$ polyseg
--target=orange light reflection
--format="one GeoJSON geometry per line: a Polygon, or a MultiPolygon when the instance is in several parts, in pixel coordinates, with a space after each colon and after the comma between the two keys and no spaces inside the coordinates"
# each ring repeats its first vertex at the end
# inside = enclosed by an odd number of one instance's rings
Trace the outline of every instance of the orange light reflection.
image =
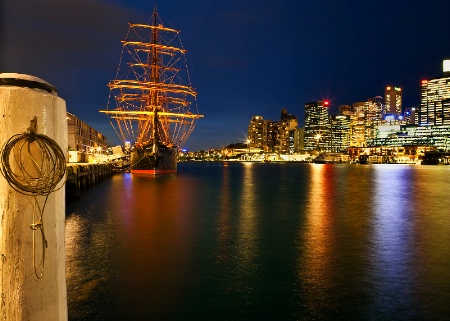
{"type": "Polygon", "coordinates": [[[334,187],[333,165],[311,164],[311,174],[307,205],[306,206],[306,219],[305,226],[301,229],[300,242],[301,255],[298,260],[298,269],[300,284],[303,288],[301,293],[307,293],[307,297],[304,298],[307,309],[313,313],[322,306],[326,306],[326,302],[330,296],[330,292],[329,288],[332,276],[329,272],[333,270],[333,263],[334,227],[333,198],[331,194],[334,187]]]}

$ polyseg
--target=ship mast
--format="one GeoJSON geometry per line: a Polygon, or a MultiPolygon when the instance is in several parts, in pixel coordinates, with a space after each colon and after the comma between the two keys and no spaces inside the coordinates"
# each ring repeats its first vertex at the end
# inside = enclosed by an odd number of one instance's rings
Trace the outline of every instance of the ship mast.
{"type": "MultiPolygon", "coordinates": [[[[152,75],[152,79],[153,83],[159,83],[158,53],[157,48],[158,38],[157,19],[157,12],[155,4],[153,15],[153,20],[152,39],[152,43],[155,45],[152,50],[153,52],[152,59],[153,57],[153,67],[151,71],[152,75]]],[[[153,90],[150,92],[153,93],[150,98],[152,99],[151,104],[153,111],[152,138],[153,136],[152,150],[155,154],[158,140],[158,133],[157,129],[158,123],[157,106],[159,106],[158,95],[159,97],[159,91],[153,90]]]]}
{"type": "Polygon", "coordinates": [[[196,97],[197,93],[190,83],[185,56],[186,51],[182,45],[178,30],[165,27],[159,21],[156,4],[152,15],[153,21],[149,24],[140,24],[130,23],[126,38],[122,41],[123,49],[116,77],[107,84],[110,89],[110,96],[106,110],[99,111],[108,115],[112,126],[123,140],[133,142],[138,146],[144,146],[151,147],[155,153],[158,144],[164,144],[168,146],[179,146],[185,142],[195,127],[197,120],[204,116],[197,113],[196,97]]]}

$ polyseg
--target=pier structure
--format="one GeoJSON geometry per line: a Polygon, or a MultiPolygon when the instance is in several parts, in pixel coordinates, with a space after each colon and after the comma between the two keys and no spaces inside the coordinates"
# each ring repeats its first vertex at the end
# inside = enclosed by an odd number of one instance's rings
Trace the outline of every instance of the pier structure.
{"type": "Polygon", "coordinates": [[[114,171],[110,163],[92,164],[94,163],[67,163],[66,199],[74,199],[80,197],[80,193],[87,188],[93,186],[102,180],[112,175],[114,171]]]}
{"type": "Polygon", "coordinates": [[[0,319],[11,321],[63,321],[68,319],[65,268],[65,190],[64,186],[67,155],[67,137],[66,102],[58,96],[56,88],[41,79],[29,75],[0,73],[0,145],[2,149],[0,187],[0,319]],[[14,177],[22,183],[15,182],[14,177]]]}

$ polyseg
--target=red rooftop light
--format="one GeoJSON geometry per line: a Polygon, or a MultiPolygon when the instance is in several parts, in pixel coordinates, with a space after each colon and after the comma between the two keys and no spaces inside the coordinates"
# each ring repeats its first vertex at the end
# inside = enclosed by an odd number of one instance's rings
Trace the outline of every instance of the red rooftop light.
{"type": "Polygon", "coordinates": [[[329,101],[324,101],[324,106],[328,106],[329,105],[329,101]]]}

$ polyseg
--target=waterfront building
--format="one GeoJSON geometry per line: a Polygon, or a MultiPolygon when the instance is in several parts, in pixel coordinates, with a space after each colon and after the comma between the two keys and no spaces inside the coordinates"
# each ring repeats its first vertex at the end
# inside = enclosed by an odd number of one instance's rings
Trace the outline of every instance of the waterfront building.
{"type": "Polygon", "coordinates": [[[428,147],[432,150],[445,151],[450,151],[450,126],[444,125],[421,126],[415,125],[387,125],[383,126],[379,126],[377,137],[369,140],[367,145],[370,147],[381,146],[423,146],[428,147]]]}
{"type": "Polygon", "coordinates": [[[281,114],[280,121],[276,122],[268,120],[264,120],[262,116],[253,116],[248,126],[248,135],[249,147],[258,148],[265,152],[282,153],[293,153],[299,144],[298,141],[299,137],[297,132],[298,128],[298,121],[296,116],[288,113],[286,109],[282,109],[281,114]]]}
{"type": "Polygon", "coordinates": [[[248,129],[248,138],[250,142],[250,146],[259,148],[263,148],[263,146],[267,145],[267,136],[264,129],[264,124],[265,126],[264,120],[262,116],[253,116],[249,124],[248,129]]]}
{"type": "Polygon", "coordinates": [[[102,134],[77,117],[73,114],[67,112],[68,136],[68,144],[69,150],[73,151],[77,151],[81,153],[100,153],[104,152],[107,148],[107,138],[102,134]]]}
{"type": "Polygon", "coordinates": [[[350,115],[331,115],[330,118],[330,148],[331,152],[346,152],[346,151],[350,144],[350,115]]]}
{"type": "Polygon", "coordinates": [[[329,151],[330,130],[329,129],[329,101],[316,101],[314,102],[310,102],[305,104],[305,119],[304,142],[304,149],[310,151],[314,150],[321,151],[329,151]]]}
{"type": "Polygon", "coordinates": [[[421,100],[417,115],[418,121],[418,125],[422,126],[439,125],[450,125],[450,69],[447,65],[448,60],[445,60],[443,67],[443,77],[427,80],[422,80],[421,85],[421,100]]]}

